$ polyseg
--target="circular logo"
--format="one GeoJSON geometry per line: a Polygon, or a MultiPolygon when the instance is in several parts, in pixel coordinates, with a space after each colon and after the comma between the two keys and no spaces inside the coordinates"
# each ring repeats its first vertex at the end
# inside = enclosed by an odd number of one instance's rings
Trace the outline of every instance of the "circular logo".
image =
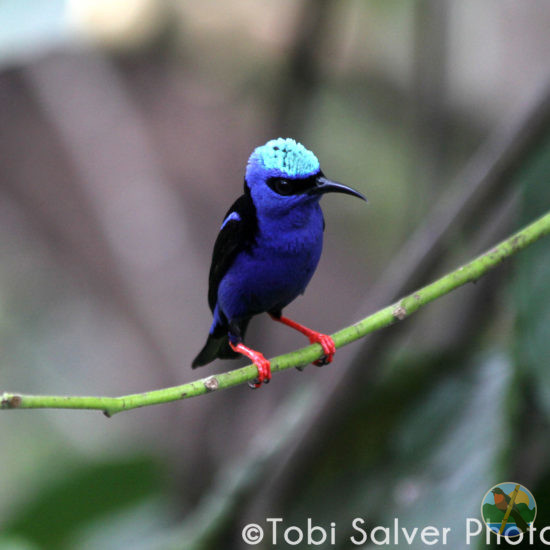
{"type": "Polygon", "coordinates": [[[533,525],[537,509],[535,500],[531,492],[521,484],[513,482],[504,482],[494,486],[485,494],[481,506],[481,515],[484,522],[491,531],[510,538],[519,536],[528,531],[533,525]]]}

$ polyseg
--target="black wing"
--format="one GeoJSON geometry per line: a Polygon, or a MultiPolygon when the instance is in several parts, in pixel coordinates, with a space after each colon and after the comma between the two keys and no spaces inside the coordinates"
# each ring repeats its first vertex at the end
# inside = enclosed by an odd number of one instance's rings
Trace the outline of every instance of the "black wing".
{"type": "Polygon", "coordinates": [[[245,193],[238,198],[227,212],[214,246],[209,277],[208,301],[210,309],[214,311],[216,304],[219,285],[224,276],[232,264],[239,252],[248,249],[254,244],[258,229],[256,211],[248,187],[245,182],[245,193]]]}

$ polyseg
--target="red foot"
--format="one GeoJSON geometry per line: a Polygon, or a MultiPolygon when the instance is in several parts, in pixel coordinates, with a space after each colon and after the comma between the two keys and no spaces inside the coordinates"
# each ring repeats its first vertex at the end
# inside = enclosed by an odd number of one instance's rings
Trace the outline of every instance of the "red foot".
{"type": "Polygon", "coordinates": [[[259,352],[247,347],[242,343],[234,344],[230,342],[230,345],[233,350],[249,358],[256,366],[258,370],[258,379],[254,382],[249,382],[249,386],[252,388],[260,388],[263,382],[268,383],[271,379],[271,371],[270,362],[259,352]]]}
{"type": "Polygon", "coordinates": [[[322,366],[331,363],[333,359],[336,349],[335,344],[332,338],[328,335],[321,333],[315,333],[309,337],[310,343],[319,343],[323,349],[324,355],[313,363],[314,365],[318,366],[322,366]]]}
{"type": "Polygon", "coordinates": [[[320,344],[324,352],[323,356],[312,363],[317,366],[322,366],[332,362],[336,349],[333,339],[328,335],[314,331],[288,318],[282,316],[278,317],[271,315],[272,319],[282,323],[300,332],[306,336],[312,344],[316,343],[320,344]]]}

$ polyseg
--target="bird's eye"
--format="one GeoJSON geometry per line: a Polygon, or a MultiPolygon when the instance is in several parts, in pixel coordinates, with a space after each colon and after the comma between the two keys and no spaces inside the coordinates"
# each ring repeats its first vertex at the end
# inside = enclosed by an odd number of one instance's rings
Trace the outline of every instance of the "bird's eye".
{"type": "Polygon", "coordinates": [[[289,181],[285,179],[276,179],[274,183],[274,189],[278,194],[283,195],[288,195],[292,193],[293,191],[293,187],[290,181],[289,181]]]}

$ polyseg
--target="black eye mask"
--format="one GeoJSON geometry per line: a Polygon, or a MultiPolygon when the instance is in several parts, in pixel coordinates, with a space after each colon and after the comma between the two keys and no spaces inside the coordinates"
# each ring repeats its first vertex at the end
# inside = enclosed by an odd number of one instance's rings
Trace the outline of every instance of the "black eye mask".
{"type": "Polygon", "coordinates": [[[305,178],[292,179],[288,178],[274,177],[268,179],[267,184],[273,191],[280,195],[285,196],[304,194],[313,189],[317,186],[317,178],[323,174],[320,171],[319,173],[305,178]]]}

